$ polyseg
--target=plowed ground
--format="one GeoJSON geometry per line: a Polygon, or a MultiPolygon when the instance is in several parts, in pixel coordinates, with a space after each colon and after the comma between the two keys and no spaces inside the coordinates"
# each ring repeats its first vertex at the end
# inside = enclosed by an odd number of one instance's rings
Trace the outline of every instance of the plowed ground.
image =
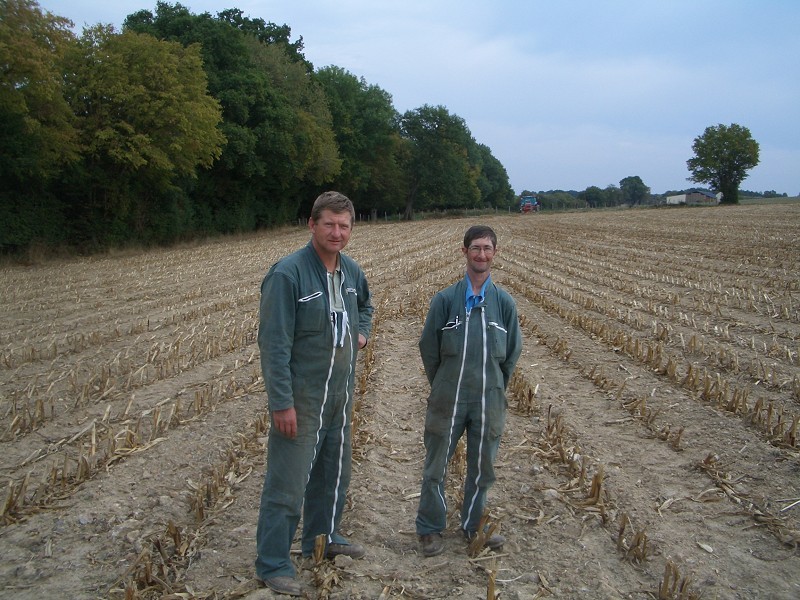
{"type": "MultiPolygon", "coordinates": [[[[800,413],[800,205],[785,205],[514,215],[395,224],[357,224],[347,251],[360,262],[370,281],[376,307],[374,334],[360,359],[353,476],[343,530],[369,548],[365,560],[312,563],[296,557],[309,598],[487,598],[491,584],[500,598],[800,598],[798,417],[800,413]],[[422,430],[428,388],[417,350],[418,337],[432,293],[464,275],[459,245],[465,228],[480,220],[496,228],[500,247],[492,277],[517,300],[525,341],[509,395],[510,412],[498,459],[498,481],[490,494],[491,520],[509,540],[500,554],[469,557],[456,528],[461,464],[451,465],[451,515],[444,554],[426,560],[419,552],[413,526],[423,457],[422,430]]],[[[273,261],[306,243],[309,232],[300,228],[176,249],[3,269],[0,311],[0,502],[0,596],[11,598],[271,598],[253,579],[254,539],[268,427],[256,340],[260,280],[273,261]]]]}

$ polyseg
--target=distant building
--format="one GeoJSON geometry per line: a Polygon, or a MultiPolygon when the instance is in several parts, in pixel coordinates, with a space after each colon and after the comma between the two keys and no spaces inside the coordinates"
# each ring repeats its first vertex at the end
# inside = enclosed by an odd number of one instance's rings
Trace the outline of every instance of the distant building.
{"type": "Polygon", "coordinates": [[[710,206],[718,204],[722,194],[714,194],[710,192],[696,190],[682,194],[669,196],[666,197],[666,204],[671,205],[678,205],[682,204],[689,205],[703,205],[710,206]]]}

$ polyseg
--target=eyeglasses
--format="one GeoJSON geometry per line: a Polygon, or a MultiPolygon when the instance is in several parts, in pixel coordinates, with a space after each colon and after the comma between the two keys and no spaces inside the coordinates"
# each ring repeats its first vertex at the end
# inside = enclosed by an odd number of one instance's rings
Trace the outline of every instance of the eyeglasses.
{"type": "Polygon", "coordinates": [[[495,247],[491,246],[473,246],[468,246],[469,253],[473,255],[478,255],[482,252],[487,255],[492,255],[495,251],[495,247]]]}

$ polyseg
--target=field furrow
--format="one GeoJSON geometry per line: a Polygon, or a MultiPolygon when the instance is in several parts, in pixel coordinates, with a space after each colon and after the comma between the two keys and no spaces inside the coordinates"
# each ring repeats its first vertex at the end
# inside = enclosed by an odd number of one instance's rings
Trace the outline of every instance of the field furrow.
{"type": "MultiPolygon", "coordinates": [[[[800,404],[800,205],[777,205],[490,216],[405,223],[357,223],[348,250],[367,273],[376,309],[373,335],[359,362],[354,421],[354,468],[344,532],[368,546],[364,561],[328,563],[330,589],[313,593],[319,598],[413,598],[486,597],[490,578],[503,598],[795,599],[800,595],[800,448],[797,441],[800,404]],[[510,410],[497,464],[498,480],[490,495],[491,519],[509,539],[501,554],[470,560],[457,528],[463,455],[456,453],[448,487],[450,514],[444,555],[428,560],[419,554],[414,525],[424,452],[422,434],[428,388],[416,345],[432,294],[463,277],[462,237],[467,226],[486,221],[500,237],[493,278],[516,298],[525,346],[508,393],[510,410]]],[[[269,424],[256,344],[260,283],[271,263],[308,242],[308,229],[295,227],[175,249],[122,254],[30,267],[5,266],[0,301],[0,495],[0,591],[10,597],[111,599],[272,597],[253,580],[254,541],[269,424]]],[[[296,555],[302,581],[313,588],[312,566],[296,555]]]]}

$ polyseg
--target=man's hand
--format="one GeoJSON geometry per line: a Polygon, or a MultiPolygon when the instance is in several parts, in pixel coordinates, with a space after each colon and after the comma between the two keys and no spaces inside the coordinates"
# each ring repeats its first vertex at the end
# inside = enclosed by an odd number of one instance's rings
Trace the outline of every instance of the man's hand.
{"type": "Polygon", "coordinates": [[[273,411],[272,415],[273,425],[278,431],[286,437],[292,439],[296,437],[297,431],[297,422],[296,411],[294,407],[291,407],[287,409],[273,411]]]}
{"type": "Polygon", "coordinates": [[[363,349],[366,345],[367,344],[367,340],[365,336],[363,334],[359,334],[358,339],[358,347],[359,349],[363,349]]]}

